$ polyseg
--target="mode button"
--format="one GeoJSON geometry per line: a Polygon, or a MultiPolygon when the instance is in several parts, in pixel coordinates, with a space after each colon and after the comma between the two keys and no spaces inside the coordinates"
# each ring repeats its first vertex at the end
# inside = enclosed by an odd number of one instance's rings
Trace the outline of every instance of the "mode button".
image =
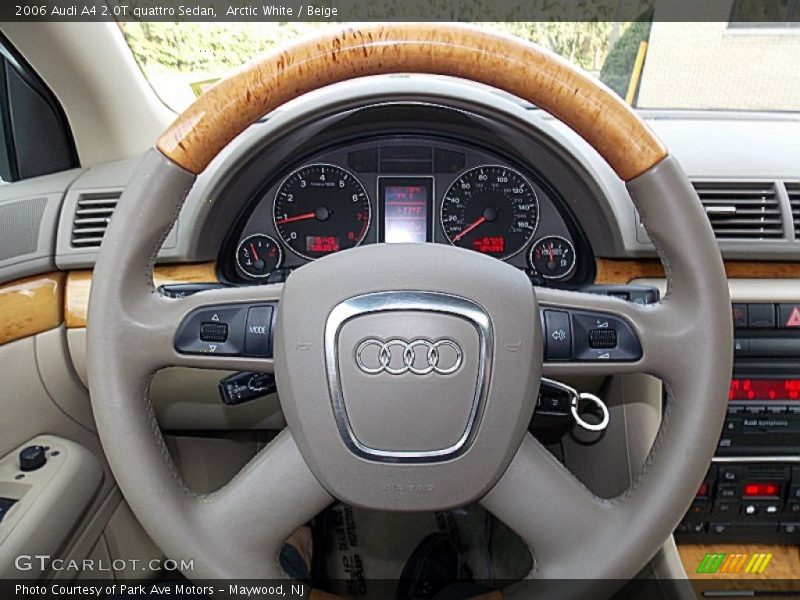
{"type": "Polygon", "coordinates": [[[248,308],[245,331],[244,354],[249,356],[266,357],[270,357],[272,352],[271,343],[271,325],[272,321],[273,307],[269,305],[257,306],[248,308]]]}

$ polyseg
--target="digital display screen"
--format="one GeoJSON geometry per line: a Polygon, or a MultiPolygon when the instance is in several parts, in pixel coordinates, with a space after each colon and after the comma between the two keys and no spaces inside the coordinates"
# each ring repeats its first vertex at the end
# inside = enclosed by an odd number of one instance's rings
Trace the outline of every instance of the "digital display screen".
{"type": "Polygon", "coordinates": [[[771,400],[800,400],[800,379],[758,379],[742,378],[732,380],[729,391],[729,400],[754,400],[758,401],[771,400]]]}
{"type": "Polygon", "coordinates": [[[473,240],[472,249],[485,254],[505,254],[505,237],[501,236],[486,236],[473,240]]]}
{"type": "Polygon", "coordinates": [[[432,178],[381,178],[380,183],[380,194],[383,220],[381,224],[382,238],[385,243],[422,243],[430,241],[432,192],[432,178]]]}
{"type": "Polygon", "coordinates": [[[311,252],[330,253],[339,251],[340,248],[339,237],[335,236],[312,236],[306,236],[306,251],[311,252]]]}

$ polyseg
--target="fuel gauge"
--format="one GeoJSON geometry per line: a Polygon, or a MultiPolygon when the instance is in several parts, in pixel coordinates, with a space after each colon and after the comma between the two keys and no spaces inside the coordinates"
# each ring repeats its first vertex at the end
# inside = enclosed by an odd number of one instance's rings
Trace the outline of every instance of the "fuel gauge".
{"type": "Polygon", "coordinates": [[[250,278],[259,279],[267,277],[269,273],[281,265],[283,254],[281,248],[274,238],[265,234],[256,233],[242,240],[237,249],[236,258],[237,265],[243,274],[250,278]]]}
{"type": "Polygon", "coordinates": [[[571,273],[575,265],[575,250],[572,244],[564,238],[557,236],[547,236],[539,240],[532,246],[529,258],[530,265],[544,278],[553,280],[565,278],[571,273]]]}

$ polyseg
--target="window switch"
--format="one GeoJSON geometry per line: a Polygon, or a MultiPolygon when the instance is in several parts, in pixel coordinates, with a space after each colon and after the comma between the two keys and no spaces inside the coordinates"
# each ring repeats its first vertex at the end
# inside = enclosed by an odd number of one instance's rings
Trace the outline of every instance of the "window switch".
{"type": "Polygon", "coordinates": [[[204,342],[216,342],[220,343],[226,341],[228,337],[228,326],[226,323],[216,322],[202,322],[200,328],[200,340],[204,342]]]}

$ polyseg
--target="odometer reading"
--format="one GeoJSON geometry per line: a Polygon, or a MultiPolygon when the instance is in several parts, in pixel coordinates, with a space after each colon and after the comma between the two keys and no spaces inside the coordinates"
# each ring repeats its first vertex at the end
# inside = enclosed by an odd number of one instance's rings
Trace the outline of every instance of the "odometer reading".
{"type": "Polygon", "coordinates": [[[443,199],[441,209],[441,222],[444,232],[451,244],[503,259],[509,258],[522,250],[531,240],[537,227],[539,218],[537,197],[532,186],[524,176],[512,169],[500,166],[481,166],[469,170],[456,179],[447,191],[443,199]]]}
{"type": "Polygon", "coordinates": [[[274,201],[273,214],[276,229],[283,240],[291,250],[302,257],[312,259],[359,245],[367,233],[370,222],[370,202],[363,185],[351,174],[340,167],[324,164],[314,164],[297,169],[285,179],[278,190],[274,201]]]}

